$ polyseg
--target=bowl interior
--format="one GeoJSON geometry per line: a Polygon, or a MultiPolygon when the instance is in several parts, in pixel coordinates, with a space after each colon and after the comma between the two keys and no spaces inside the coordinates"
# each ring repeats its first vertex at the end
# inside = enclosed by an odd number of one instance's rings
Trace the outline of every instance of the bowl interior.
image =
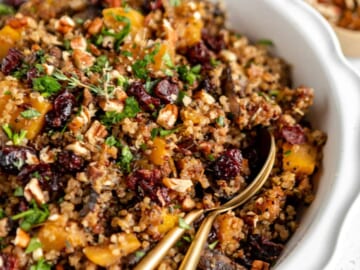
{"type": "Polygon", "coordinates": [[[292,70],[293,86],[306,85],[315,89],[315,102],[309,114],[309,120],[315,128],[325,131],[328,135],[328,140],[324,150],[324,157],[322,167],[318,173],[319,185],[315,184],[316,190],[316,196],[315,200],[303,215],[299,228],[288,243],[282,256],[278,264],[279,264],[292,252],[296,251],[296,247],[305,235],[310,226],[316,226],[316,218],[319,212],[328,200],[332,185],[336,179],[336,175],[338,168],[338,162],[336,153],[339,153],[340,144],[335,142],[340,142],[341,132],[338,126],[341,126],[341,119],[338,108],[337,95],[336,90],[332,84],[331,77],[324,61],[318,56],[314,47],[316,42],[310,34],[311,30],[303,28],[292,19],[292,15],[285,11],[277,8],[268,1],[249,0],[227,0],[226,6],[230,28],[247,36],[254,41],[261,39],[271,39],[275,45],[273,49],[273,53],[281,57],[291,64],[292,70]]]}

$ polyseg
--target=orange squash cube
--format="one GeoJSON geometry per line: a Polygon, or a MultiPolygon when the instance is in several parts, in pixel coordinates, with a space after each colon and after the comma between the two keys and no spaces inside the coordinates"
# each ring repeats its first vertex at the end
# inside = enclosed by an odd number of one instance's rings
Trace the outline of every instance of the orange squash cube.
{"type": "Polygon", "coordinates": [[[18,42],[21,38],[21,30],[19,29],[15,29],[7,25],[0,30],[0,60],[6,56],[10,48],[14,47],[17,41],[18,42]]]}
{"type": "Polygon", "coordinates": [[[315,147],[309,144],[292,145],[288,143],[283,143],[283,169],[286,171],[294,172],[295,174],[300,175],[302,174],[311,175],[314,171],[316,163],[317,151],[315,147]]]}
{"type": "Polygon", "coordinates": [[[159,137],[155,137],[153,141],[153,147],[152,151],[150,155],[150,160],[153,164],[158,165],[160,166],[164,164],[165,160],[165,158],[169,156],[169,150],[167,149],[167,145],[165,140],[159,137]]]}
{"type": "Polygon", "coordinates": [[[115,7],[117,8],[111,8],[105,9],[103,10],[104,22],[106,26],[110,28],[116,30],[114,31],[122,30],[126,23],[117,19],[116,16],[122,17],[126,17],[130,22],[130,31],[132,35],[135,35],[138,31],[142,29],[144,24],[144,16],[139,12],[131,8],[115,7]]]}

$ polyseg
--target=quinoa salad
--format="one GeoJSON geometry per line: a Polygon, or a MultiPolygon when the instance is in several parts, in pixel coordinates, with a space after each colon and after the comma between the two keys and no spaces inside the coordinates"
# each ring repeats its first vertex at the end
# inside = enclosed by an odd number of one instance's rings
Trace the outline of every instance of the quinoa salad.
{"type": "Polygon", "coordinates": [[[320,166],[326,135],[321,131],[313,129],[305,117],[313,102],[314,90],[309,86],[292,86],[290,65],[269,52],[276,44],[267,39],[249,41],[245,35],[234,32],[225,27],[226,14],[221,4],[198,0],[61,0],[6,0],[0,8],[0,270],[132,269],[172,228],[179,226],[187,231],[168,253],[156,269],[167,270],[178,268],[204,216],[191,225],[184,222],[184,216],[192,210],[213,208],[229,200],[244,189],[256,177],[264,163],[258,138],[259,129],[268,129],[274,135],[277,149],[275,164],[264,187],[245,204],[216,218],[201,257],[198,269],[241,269],[266,270],[275,264],[287,242],[301,221],[301,211],[315,199],[312,176],[320,166]]]}

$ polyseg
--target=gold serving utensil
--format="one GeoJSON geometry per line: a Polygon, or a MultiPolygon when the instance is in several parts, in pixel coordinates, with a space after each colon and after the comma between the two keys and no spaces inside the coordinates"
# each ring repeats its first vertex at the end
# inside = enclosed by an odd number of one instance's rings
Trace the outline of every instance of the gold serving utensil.
{"type": "MultiPolygon", "coordinates": [[[[235,208],[243,204],[247,201],[259,191],[266,181],[271,171],[274,164],[276,152],[275,140],[272,134],[267,129],[261,137],[264,137],[264,147],[267,147],[267,157],[265,163],[257,176],[246,189],[241,192],[226,203],[215,208],[203,210],[204,209],[197,209],[190,212],[185,216],[184,220],[187,224],[191,224],[203,214],[210,213],[208,217],[204,220],[197,233],[179,269],[196,269],[197,265],[199,261],[201,252],[207,239],[213,223],[217,215],[235,208]]],[[[135,270],[150,270],[155,269],[162,259],[167,253],[172,246],[176,243],[185,232],[185,229],[176,226],[166,234],[164,238],[146,255],[134,269],[135,270]]]]}

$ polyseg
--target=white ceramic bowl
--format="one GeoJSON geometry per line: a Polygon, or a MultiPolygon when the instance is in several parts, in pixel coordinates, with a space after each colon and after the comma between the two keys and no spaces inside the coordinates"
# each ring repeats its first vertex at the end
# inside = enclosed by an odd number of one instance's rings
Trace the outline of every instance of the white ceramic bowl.
{"type": "Polygon", "coordinates": [[[322,130],[328,134],[328,140],[324,150],[323,166],[319,174],[319,183],[316,188],[316,196],[315,200],[303,216],[299,228],[287,245],[275,269],[298,269],[314,270],[323,269],[330,258],[336,245],[338,233],[347,210],[360,189],[359,164],[359,154],[360,116],[359,112],[360,98],[360,77],[352,70],[342,54],[337,40],[330,27],[321,16],[300,0],[226,0],[225,3],[229,17],[229,23],[231,28],[256,40],[263,38],[271,39],[275,44],[274,53],[281,56],[291,64],[293,69],[294,86],[302,84],[315,88],[315,103],[309,116],[313,126],[322,130]]]}

